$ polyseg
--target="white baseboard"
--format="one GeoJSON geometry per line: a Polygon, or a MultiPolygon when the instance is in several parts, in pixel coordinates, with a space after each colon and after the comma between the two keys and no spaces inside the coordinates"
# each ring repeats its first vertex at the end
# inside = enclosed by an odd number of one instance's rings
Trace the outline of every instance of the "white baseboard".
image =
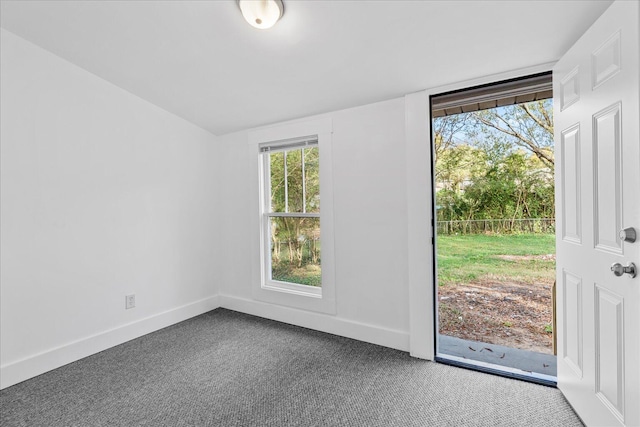
{"type": "Polygon", "coordinates": [[[216,295],[179,307],[69,343],[0,367],[0,390],[107,349],[220,307],[277,321],[405,351],[409,351],[409,333],[356,322],[329,315],[307,311],[225,295],[216,295]]]}
{"type": "Polygon", "coordinates": [[[218,308],[220,300],[217,295],[188,304],[124,325],[49,350],[0,367],[0,389],[5,388],[83,358],[136,338],[218,308]]]}
{"type": "Polygon", "coordinates": [[[220,295],[220,307],[252,315],[341,336],[409,352],[409,333],[351,321],[334,316],[277,305],[225,295],[220,295]]]}

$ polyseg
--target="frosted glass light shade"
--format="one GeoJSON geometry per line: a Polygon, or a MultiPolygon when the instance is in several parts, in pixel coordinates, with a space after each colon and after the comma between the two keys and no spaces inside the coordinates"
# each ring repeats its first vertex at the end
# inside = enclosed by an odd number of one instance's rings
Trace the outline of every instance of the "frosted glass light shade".
{"type": "Polygon", "coordinates": [[[270,28],[282,17],[284,10],[283,4],[281,0],[238,0],[238,4],[245,19],[249,24],[258,29],[266,29],[270,28]]]}

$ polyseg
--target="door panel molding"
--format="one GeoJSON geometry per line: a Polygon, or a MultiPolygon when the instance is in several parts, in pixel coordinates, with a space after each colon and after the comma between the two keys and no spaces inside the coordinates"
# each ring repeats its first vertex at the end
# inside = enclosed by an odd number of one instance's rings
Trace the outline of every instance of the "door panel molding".
{"type": "Polygon", "coordinates": [[[621,52],[620,39],[621,41],[620,30],[614,34],[600,47],[592,53],[591,59],[592,89],[594,90],[611,78],[615,76],[621,70],[621,52]]]}
{"type": "Polygon", "coordinates": [[[622,196],[621,192],[622,170],[621,155],[622,149],[621,144],[621,103],[617,102],[593,115],[594,203],[594,227],[595,245],[597,249],[618,254],[622,254],[622,245],[618,235],[622,222],[622,196]]]}
{"type": "Polygon", "coordinates": [[[562,213],[561,217],[562,229],[562,235],[564,240],[578,244],[582,244],[582,230],[581,183],[580,124],[576,123],[561,132],[560,149],[562,154],[561,171],[561,180],[563,189],[562,196],[562,213]]]}
{"type": "Polygon", "coordinates": [[[624,298],[595,283],[595,297],[594,318],[596,319],[595,334],[596,361],[595,366],[595,388],[596,394],[620,421],[624,423],[625,381],[624,335],[624,298]],[[611,325],[615,325],[615,330],[611,331],[611,325]]]}
{"type": "Polygon", "coordinates": [[[583,323],[582,286],[582,280],[579,276],[563,270],[562,302],[563,306],[563,334],[565,338],[562,342],[563,346],[563,356],[565,361],[573,370],[578,378],[583,378],[583,342],[582,338],[583,334],[582,327],[583,323]]]}
{"type": "Polygon", "coordinates": [[[577,66],[569,72],[565,77],[563,77],[560,83],[560,92],[559,96],[560,106],[560,110],[563,111],[580,100],[580,86],[579,75],[580,67],[577,66]]]}

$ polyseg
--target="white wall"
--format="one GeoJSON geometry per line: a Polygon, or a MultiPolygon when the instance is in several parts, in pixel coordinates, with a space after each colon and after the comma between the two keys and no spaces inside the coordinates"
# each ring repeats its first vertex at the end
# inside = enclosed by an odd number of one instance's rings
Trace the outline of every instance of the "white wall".
{"type": "MultiPolygon", "coordinates": [[[[9,33],[2,29],[0,98],[1,186],[0,387],[7,386],[152,331],[220,306],[408,351],[419,357],[433,358],[433,284],[429,243],[430,198],[427,91],[401,98],[289,122],[330,118],[333,130],[330,171],[333,181],[336,315],[305,311],[257,301],[252,298],[252,269],[259,254],[253,253],[252,238],[260,231],[254,228],[255,153],[247,141],[250,130],[217,137],[9,33]],[[124,295],[136,293],[137,308],[124,310],[124,295]]],[[[463,83],[460,88],[515,76],[510,74],[463,83]]]]}
{"type": "Polygon", "coordinates": [[[216,307],[218,265],[216,260],[219,199],[215,136],[5,31],[1,32],[1,279],[0,358],[3,387],[143,334],[216,307]],[[124,310],[124,296],[135,292],[138,306],[131,310],[124,310]]]}
{"type": "Polygon", "coordinates": [[[251,284],[251,235],[259,232],[248,226],[254,213],[250,180],[257,175],[251,169],[251,157],[258,155],[249,148],[247,132],[240,132],[220,137],[222,170],[220,199],[224,201],[223,216],[220,221],[224,249],[221,253],[224,268],[221,278],[221,305],[228,307],[308,327],[407,350],[409,329],[409,294],[407,270],[407,224],[405,121],[405,104],[402,98],[313,117],[330,117],[333,124],[333,157],[330,171],[333,175],[334,197],[336,316],[304,312],[279,306],[266,305],[252,300],[251,284]]]}

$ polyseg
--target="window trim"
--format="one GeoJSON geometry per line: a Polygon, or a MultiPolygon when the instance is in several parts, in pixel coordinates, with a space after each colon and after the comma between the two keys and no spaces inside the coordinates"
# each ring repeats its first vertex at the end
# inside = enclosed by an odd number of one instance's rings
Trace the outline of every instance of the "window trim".
{"type": "MultiPolygon", "coordinates": [[[[332,314],[336,314],[335,289],[334,237],[332,159],[332,121],[329,117],[305,121],[302,121],[256,129],[248,133],[249,152],[251,168],[255,174],[251,184],[252,205],[254,207],[251,224],[252,243],[251,247],[252,271],[251,296],[256,300],[306,310],[332,314]],[[317,138],[319,153],[321,206],[320,219],[321,224],[320,237],[322,244],[322,287],[318,288],[279,281],[266,281],[267,273],[266,268],[270,268],[270,261],[265,259],[271,254],[265,250],[269,239],[265,213],[265,178],[263,147],[271,145],[276,146],[275,150],[285,150],[287,145],[317,138]]],[[[300,213],[278,213],[283,216],[314,216],[318,214],[300,213]]]]}

